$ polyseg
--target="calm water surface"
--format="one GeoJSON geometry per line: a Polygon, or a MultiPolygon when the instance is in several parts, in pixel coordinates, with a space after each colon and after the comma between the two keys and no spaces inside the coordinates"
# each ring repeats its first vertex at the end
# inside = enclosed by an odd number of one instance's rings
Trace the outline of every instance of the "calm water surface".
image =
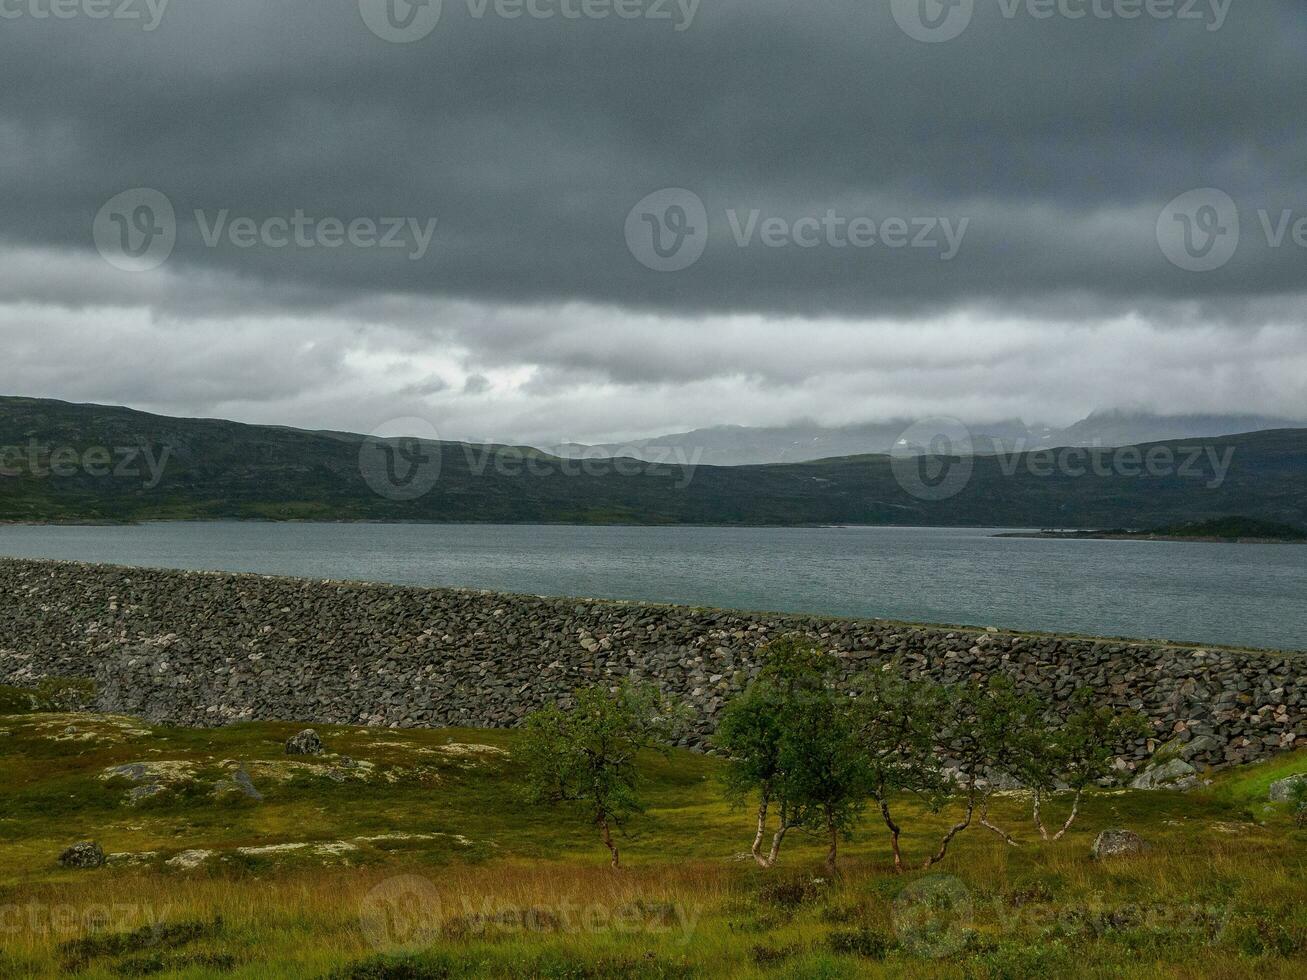
{"type": "Polygon", "coordinates": [[[770,529],[424,525],[157,523],[135,527],[0,527],[0,554],[189,569],[213,569],[423,585],[464,586],[534,594],[623,598],[736,608],[814,613],[1295,649],[1307,649],[1307,546],[1107,541],[1068,541],[996,538],[990,529],[878,528],[770,529]]]}

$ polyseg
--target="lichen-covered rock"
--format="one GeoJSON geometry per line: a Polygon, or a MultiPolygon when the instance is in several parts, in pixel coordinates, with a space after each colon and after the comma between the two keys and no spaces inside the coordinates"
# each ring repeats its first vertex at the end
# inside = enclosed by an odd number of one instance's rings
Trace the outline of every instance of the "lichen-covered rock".
{"type": "Polygon", "coordinates": [[[1190,764],[1179,758],[1173,758],[1160,764],[1149,766],[1130,783],[1130,788],[1144,790],[1162,790],[1183,791],[1194,788],[1199,782],[1197,770],[1190,764]]]}
{"type": "Polygon", "coordinates": [[[306,729],[291,737],[286,744],[286,755],[320,755],[323,751],[323,745],[320,738],[314,730],[306,729]]]}
{"type": "Polygon", "coordinates": [[[1307,773],[1293,775],[1282,780],[1272,783],[1269,790],[1269,801],[1274,802],[1289,802],[1293,800],[1296,787],[1300,785],[1307,785],[1307,773]]]}
{"type": "Polygon", "coordinates": [[[102,867],[105,863],[105,855],[100,845],[93,841],[84,841],[72,845],[63,851],[57,860],[59,864],[67,868],[89,869],[102,867]]]}
{"type": "Polygon", "coordinates": [[[230,779],[220,780],[214,785],[214,795],[218,798],[236,796],[242,796],[260,803],[264,798],[254,785],[249,773],[243,766],[238,766],[232,771],[230,779]]]}
{"type": "Polygon", "coordinates": [[[1092,845],[1091,856],[1096,860],[1117,857],[1138,855],[1147,851],[1147,845],[1139,835],[1131,831],[1123,829],[1109,829],[1100,833],[1092,845]]]}
{"type": "Polygon", "coordinates": [[[167,860],[165,864],[170,867],[182,870],[192,870],[199,867],[209,860],[216,852],[205,849],[190,849],[181,852],[167,860]]]}

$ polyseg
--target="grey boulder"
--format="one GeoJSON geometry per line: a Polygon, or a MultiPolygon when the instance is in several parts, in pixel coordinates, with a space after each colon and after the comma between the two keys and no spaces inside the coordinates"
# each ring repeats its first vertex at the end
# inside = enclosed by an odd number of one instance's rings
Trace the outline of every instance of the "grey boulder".
{"type": "Polygon", "coordinates": [[[286,755],[318,755],[323,753],[323,745],[317,733],[311,729],[306,729],[291,737],[286,744],[286,755]]]}
{"type": "Polygon", "coordinates": [[[1091,856],[1098,861],[1105,858],[1140,855],[1147,849],[1147,845],[1139,835],[1131,831],[1117,828],[1106,830],[1099,834],[1091,848],[1091,856]]]}
{"type": "Polygon", "coordinates": [[[1168,761],[1148,767],[1129,784],[1132,789],[1147,790],[1172,790],[1181,791],[1193,788],[1199,782],[1197,769],[1181,759],[1175,758],[1168,761]]]}
{"type": "Polygon", "coordinates": [[[93,841],[85,841],[71,845],[59,856],[58,863],[64,867],[84,869],[97,868],[105,865],[105,855],[100,845],[93,841]]]}
{"type": "Polygon", "coordinates": [[[214,794],[219,797],[240,795],[260,803],[264,798],[254,785],[250,776],[242,765],[233,771],[230,779],[217,781],[214,786],[214,794]]]}
{"type": "Polygon", "coordinates": [[[1300,773],[1288,777],[1271,784],[1269,792],[1269,801],[1278,802],[1284,803],[1292,801],[1295,789],[1298,785],[1307,784],[1307,773],[1300,773]]]}

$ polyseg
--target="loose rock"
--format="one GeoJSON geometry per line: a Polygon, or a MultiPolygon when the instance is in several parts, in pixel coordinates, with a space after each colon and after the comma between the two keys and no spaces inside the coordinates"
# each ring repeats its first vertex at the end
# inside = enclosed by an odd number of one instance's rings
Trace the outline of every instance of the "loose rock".
{"type": "Polygon", "coordinates": [[[65,867],[83,869],[100,868],[106,863],[105,855],[100,845],[93,841],[84,841],[72,845],[62,852],[58,860],[59,864],[65,867]]]}
{"type": "Polygon", "coordinates": [[[1147,851],[1147,845],[1139,835],[1131,831],[1123,829],[1108,829],[1099,834],[1091,848],[1091,856],[1098,861],[1107,858],[1138,855],[1147,851]]]}
{"type": "Polygon", "coordinates": [[[1292,801],[1296,787],[1307,783],[1307,772],[1291,776],[1271,784],[1269,792],[1269,800],[1273,802],[1288,802],[1292,801]]]}
{"type": "Polygon", "coordinates": [[[291,737],[286,744],[286,754],[291,755],[320,755],[323,751],[323,745],[320,738],[314,730],[307,729],[291,737]]]}

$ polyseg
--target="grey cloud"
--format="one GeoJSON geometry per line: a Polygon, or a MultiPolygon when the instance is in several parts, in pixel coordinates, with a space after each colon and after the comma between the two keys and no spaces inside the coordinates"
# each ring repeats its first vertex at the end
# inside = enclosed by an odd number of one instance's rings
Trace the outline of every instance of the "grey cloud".
{"type": "Polygon", "coordinates": [[[1253,240],[1226,270],[1197,277],[1168,266],[1153,241],[1155,220],[1164,203],[1191,187],[1221,186],[1243,205],[1250,234],[1256,209],[1307,208],[1307,148],[1298,101],[1307,18],[1293,0],[1236,3],[1220,32],[1177,22],[1006,19],[984,0],[968,33],[948,44],[923,45],[902,34],[885,5],[856,0],[727,0],[703,5],[690,31],[648,22],[473,19],[454,1],[431,37],[412,46],[386,44],[366,31],[354,3],[174,3],[153,34],[102,21],[7,21],[0,40],[1,235],[20,245],[89,252],[89,222],[102,202],[127,187],[154,186],[170,196],[183,219],[174,264],[191,276],[222,270],[325,307],[381,292],[518,303],[586,302],[665,311],[917,316],[980,302],[1025,303],[1079,291],[1110,305],[1195,299],[1207,304],[1298,294],[1306,288],[1303,249],[1270,250],[1253,240]],[[951,264],[914,252],[734,248],[721,217],[728,208],[791,216],[825,213],[971,218],[964,249],[951,264]],[[420,263],[378,250],[285,253],[204,246],[190,212],[225,208],[262,218],[303,209],[318,216],[440,218],[431,253],[420,263]],[[715,233],[702,262],[678,275],[652,275],[626,252],[622,230],[627,211],[646,193],[666,185],[692,188],[707,202],[715,233]]]}

